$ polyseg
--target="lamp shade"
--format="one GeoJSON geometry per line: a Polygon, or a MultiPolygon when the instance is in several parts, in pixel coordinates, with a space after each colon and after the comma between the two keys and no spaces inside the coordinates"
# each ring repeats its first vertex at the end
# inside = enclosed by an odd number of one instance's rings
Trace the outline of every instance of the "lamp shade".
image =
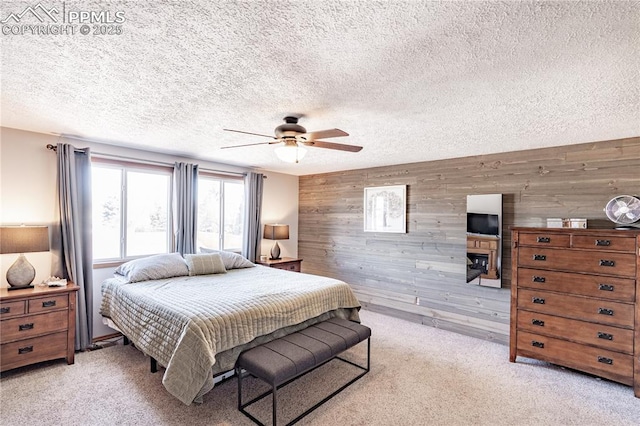
{"type": "Polygon", "coordinates": [[[18,253],[39,252],[50,251],[48,226],[8,226],[6,227],[0,227],[0,254],[18,253]]]}
{"type": "Polygon", "coordinates": [[[287,144],[283,146],[276,148],[274,151],[276,155],[280,160],[291,163],[297,163],[304,157],[306,153],[306,149],[294,143],[292,144],[287,144]]]}
{"type": "Polygon", "coordinates": [[[265,224],[264,227],[263,237],[266,239],[275,240],[282,240],[289,239],[289,226],[281,224],[265,224]]]}

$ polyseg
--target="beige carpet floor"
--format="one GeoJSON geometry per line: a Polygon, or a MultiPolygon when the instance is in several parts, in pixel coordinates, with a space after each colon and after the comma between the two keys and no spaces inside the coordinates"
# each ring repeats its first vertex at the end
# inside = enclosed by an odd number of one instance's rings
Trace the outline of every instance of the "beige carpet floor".
{"type": "MultiPolygon", "coordinates": [[[[362,310],[362,322],[372,328],[372,371],[301,421],[305,425],[640,425],[640,399],[633,397],[633,388],[547,364],[519,358],[517,363],[509,363],[506,346],[424,326],[362,310]]],[[[69,366],[62,360],[5,372],[0,380],[0,424],[8,425],[252,425],[250,421],[236,410],[236,380],[232,379],[217,386],[206,396],[203,404],[186,406],[167,393],[161,383],[163,370],[150,374],[148,359],[133,347],[118,345],[76,355],[76,364],[69,366]]],[[[282,390],[279,416],[286,422],[358,373],[356,368],[335,360],[282,390]]],[[[270,405],[268,399],[249,410],[270,425],[270,405]]],[[[253,395],[265,388],[258,380],[248,379],[245,391],[253,395]]],[[[361,344],[348,353],[353,360],[363,360],[367,344],[361,344]]]]}

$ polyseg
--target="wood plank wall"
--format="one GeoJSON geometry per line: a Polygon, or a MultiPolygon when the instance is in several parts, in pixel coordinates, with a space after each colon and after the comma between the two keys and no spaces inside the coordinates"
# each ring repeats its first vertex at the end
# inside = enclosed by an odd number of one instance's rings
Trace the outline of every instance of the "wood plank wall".
{"type": "Polygon", "coordinates": [[[365,308],[427,325],[504,343],[508,343],[511,227],[516,226],[544,226],[548,217],[588,218],[590,227],[613,227],[604,214],[602,209],[613,196],[623,194],[640,195],[640,137],[626,139],[471,157],[314,175],[301,176],[299,183],[299,254],[304,272],[338,278],[351,284],[365,308]],[[466,283],[466,195],[503,193],[503,244],[502,263],[503,289],[480,287],[466,283]],[[363,232],[363,189],[367,187],[407,184],[407,234],[370,233],[363,232]]]}

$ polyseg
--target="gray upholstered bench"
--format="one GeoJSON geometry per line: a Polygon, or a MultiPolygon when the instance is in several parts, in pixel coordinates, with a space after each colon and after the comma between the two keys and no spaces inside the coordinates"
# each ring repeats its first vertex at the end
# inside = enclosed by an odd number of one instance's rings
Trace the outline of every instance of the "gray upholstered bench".
{"type": "Polygon", "coordinates": [[[264,425],[259,420],[244,409],[272,393],[272,425],[276,425],[277,390],[294,380],[335,358],[360,368],[363,372],[287,424],[295,423],[366,374],[370,368],[370,342],[371,330],[367,327],[358,323],[337,318],[333,318],[319,323],[297,332],[272,341],[243,352],[239,357],[236,364],[236,373],[238,377],[238,409],[257,424],[264,425]],[[242,403],[242,382],[244,377],[250,374],[271,385],[271,390],[264,393],[247,402],[242,403]],[[364,367],[345,359],[338,357],[339,354],[367,339],[367,365],[364,367]]]}

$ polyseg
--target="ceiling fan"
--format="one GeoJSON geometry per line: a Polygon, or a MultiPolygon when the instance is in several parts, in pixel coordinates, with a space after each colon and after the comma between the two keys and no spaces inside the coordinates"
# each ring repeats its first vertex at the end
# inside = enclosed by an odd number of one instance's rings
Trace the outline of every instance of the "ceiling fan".
{"type": "Polygon", "coordinates": [[[276,155],[282,160],[287,162],[298,163],[303,158],[306,153],[305,147],[314,147],[353,152],[359,152],[362,148],[361,146],[349,145],[318,140],[324,138],[343,137],[349,134],[339,129],[331,129],[311,132],[307,132],[305,128],[298,124],[298,121],[301,116],[289,115],[284,118],[285,123],[275,128],[275,136],[260,134],[237,130],[227,129],[222,130],[233,132],[265,137],[273,139],[273,141],[220,147],[224,149],[269,144],[284,144],[275,149],[276,155]]]}

